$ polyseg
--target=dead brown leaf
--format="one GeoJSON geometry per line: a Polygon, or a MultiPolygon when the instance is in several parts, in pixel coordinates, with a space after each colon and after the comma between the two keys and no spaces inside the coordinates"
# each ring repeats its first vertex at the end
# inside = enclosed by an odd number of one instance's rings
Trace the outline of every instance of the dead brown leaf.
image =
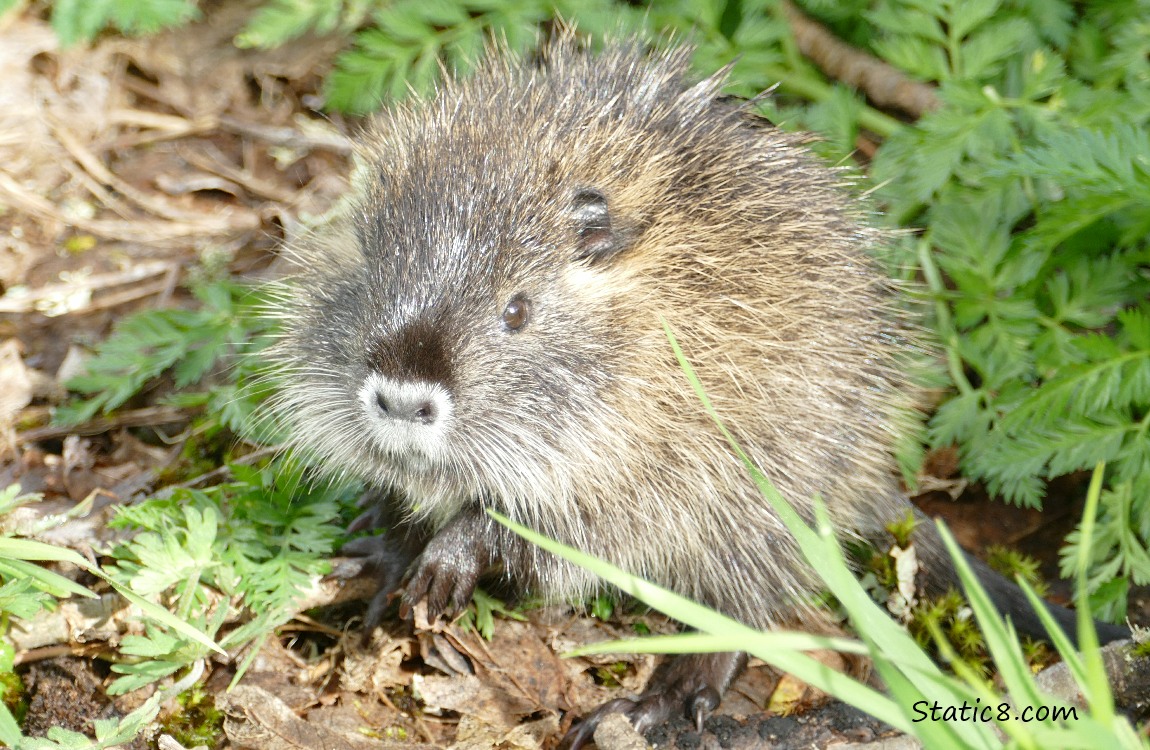
{"type": "MultiPolygon", "coordinates": [[[[558,660],[566,685],[565,698],[577,715],[583,715],[599,705],[621,695],[636,695],[644,689],[660,660],[660,656],[649,654],[591,654],[583,656],[558,660]],[[610,679],[604,679],[602,669],[610,679]]],[[[609,640],[619,640],[636,637],[633,629],[581,616],[553,626],[549,634],[550,646],[556,654],[562,654],[578,646],[609,640]]],[[[664,619],[650,619],[647,623],[653,633],[674,633],[678,626],[664,619]]]]}
{"type": "Polygon", "coordinates": [[[525,708],[524,715],[539,710],[553,710],[557,707],[565,709],[563,669],[560,659],[544,639],[546,633],[537,625],[529,621],[500,620],[490,642],[486,642],[474,631],[464,632],[452,631],[453,639],[472,660],[481,679],[516,698],[525,708]]]}
{"type": "Polygon", "coordinates": [[[8,339],[0,343],[0,460],[15,450],[15,438],[14,423],[19,412],[32,401],[34,379],[29,369],[25,366],[22,356],[23,347],[17,339],[8,339]]]}
{"type": "Polygon", "coordinates": [[[516,695],[473,675],[416,675],[412,682],[417,695],[424,703],[426,711],[433,714],[451,711],[478,718],[486,723],[502,727],[514,726],[519,718],[535,711],[533,704],[516,695]]]}
{"type": "Polygon", "coordinates": [[[494,747],[503,750],[538,750],[545,739],[556,734],[558,730],[558,723],[555,717],[551,716],[518,725],[510,729],[505,726],[488,725],[475,716],[466,716],[460,719],[455,741],[449,746],[449,750],[489,750],[494,747]]]}
{"type": "Polygon", "coordinates": [[[716,715],[730,716],[740,721],[764,712],[780,686],[782,675],[776,670],[756,658],[751,658],[747,668],[736,680],[724,696],[722,702],[716,711],[716,715]]]}
{"type": "Polygon", "coordinates": [[[366,648],[359,646],[361,634],[354,632],[346,635],[341,642],[346,655],[342,663],[340,680],[342,689],[352,692],[373,695],[384,695],[387,691],[410,686],[413,673],[408,669],[403,668],[402,664],[413,656],[416,647],[412,637],[391,637],[385,634],[377,635],[366,648]]]}
{"type": "Polygon", "coordinates": [[[383,741],[369,738],[356,731],[343,731],[301,718],[275,695],[261,688],[241,684],[230,691],[217,696],[217,706],[225,713],[224,732],[236,748],[251,748],[255,750],[390,750],[397,747],[406,750],[429,750],[434,746],[415,743],[383,741]]]}

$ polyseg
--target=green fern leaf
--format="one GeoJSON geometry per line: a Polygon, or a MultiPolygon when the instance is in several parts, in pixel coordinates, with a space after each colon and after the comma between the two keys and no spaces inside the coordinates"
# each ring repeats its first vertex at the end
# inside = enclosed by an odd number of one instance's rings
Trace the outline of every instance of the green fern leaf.
{"type": "Polygon", "coordinates": [[[104,28],[110,25],[127,34],[142,35],[181,25],[198,17],[200,13],[193,0],[56,0],[52,7],[52,25],[63,45],[67,46],[92,39],[104,28]]]}
{"type": "Polygon", "coordinates": [[[998,11],[1002,0],[966,0],[962,2],[951,3],[949,7],[950,13],[947,18],[949,32],[954,38],[964,39],[974,30],[988,20],[998,11]]]}
{"type": "Polygon", "coordinates": [[[1001,70],[1001,65],[1006,59],[1016,56],[1021,52],[1030,53],[1037,38],[1033,28],[1028,22],[1016,18],[1007,20],[977,31],[970,36],[959,48],[959,58],[962,63],[955,63],[956,71],[961,71],[961,77],[970,80],[983,81],[993,77],[1001,70]]]}
{"type": "Polygon", "coordinates": [[[240,34],[234,39],[238,47],[274,48],[309,32],[326,34],[341,30],[353,29],[360,24],[373,4],[372,0],[359,0],[353,3],[342,0],[270,0],[258,8],[240,34]]]}

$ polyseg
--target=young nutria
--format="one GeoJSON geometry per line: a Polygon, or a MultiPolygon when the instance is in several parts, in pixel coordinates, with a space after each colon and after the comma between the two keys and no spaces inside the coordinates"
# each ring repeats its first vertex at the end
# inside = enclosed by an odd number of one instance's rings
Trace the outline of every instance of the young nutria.
{"type": "MultiPolygon", "coordinates": [[[[846,173],[823,165],[788,135],[720,97],[725,74],[692,83],[685,48],[646,54],[642,44],[619,44],[592,56],[566,34],[545,46],[536,64],[496,55],[465,81],[447,81],[432,100],[397,107],[377,118],[359,149],[363,165],[347,212],[294,249],[303,268],[278,307],[287,331],[276,351],[284,387],[275,408],[299,445],[330,469],[365,478],[380,500],[353,527],[390,525],[392,533],[350,545],[351,552],[369,556],[382,584],[367,618],[374,626],[413,557],[403,601],[408,607],[426,598],[430,618],[468,603],[479,576],[497,566],[514,584],[557,599],[580,599],[596,589],[596,578],[531,546],[488,519],[487,508],[760,628],[820,622],[810,596],[819,586],[784,528],[697,399],[664,334],[664,319],[676,334],[727,427],[785,496],[809,517],[813,496],[820,494],[842,534],[874,539],[911,508],[899,485],[891,448],[907,423],[906,346],[888,282],[871,257],[886,241],[848,189],[846,173]]],[[[571,738],[579,746],[605,711],[621,710],[644,729],[681,710],[701,721],[746,661],[741,653],[680,656],[638,700],[607,704],[571,738]]],[[[1022,627],[1038,625],[1012,584],[983,570],[1001,607],[1022,627]]],[[[942,586],[954,578],[936,535],[926,523],[918,554],[942,586]]]]}

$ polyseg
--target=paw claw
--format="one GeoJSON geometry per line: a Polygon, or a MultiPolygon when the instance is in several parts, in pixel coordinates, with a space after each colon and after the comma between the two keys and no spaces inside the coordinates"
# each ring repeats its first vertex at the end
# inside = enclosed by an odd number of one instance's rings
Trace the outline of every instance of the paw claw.
{"type": "Polygon", "coordinates": [[[381,588],[370,600],[364,615],[364,640],[369,640],[372,632],[383,622],[385,615],[395,596],[394,592],[381,588]]]}
{"type": "Polygon", "coordinates": [[[376,511],[373,509],[364,512],[351,522],[347,529],[347,533],[351,534],[375,527],[376,521],[376,511]]]}
{"type": "Polygon", "coordinates": [[[719,705],[721,698],[717,690],[710,686],[702,686],[687,701],[688,718],[693,718],[697,731],[702,734],[704,721],[719,705]]]}
{"type": "Polygon", "coordinates": [[[470,602],[478,580],[480,567],[477,560],[457,555],[445,556],[429,547],[416,563],[404,590],[403,601],[411,610],[421,601],[426,602],[428,622],[433,622],[442,616],[453,616],[464,609],[470,602]]]}
{"type": "Polygon", "coordinates": [[[641,735],[667,721],[675,712],[681,711],[699,733],[703,732],[705,719],[719,706],[722,693],[746,663],[746,654],[729,653],[684,655],[664,664],[656,674],[646,691],[636,699],[620,699],[608,702],[591,712],[581,723],[569,730],[560,747],[572,750],[581,746],[591,739],[603,716],[616,712],[622,712],[641,735]]]}

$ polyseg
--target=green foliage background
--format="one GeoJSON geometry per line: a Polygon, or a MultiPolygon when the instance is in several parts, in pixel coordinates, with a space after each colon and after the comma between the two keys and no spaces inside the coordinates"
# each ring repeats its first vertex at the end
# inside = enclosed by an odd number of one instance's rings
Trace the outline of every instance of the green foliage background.
{"type": "MultiPolygon", "coordinates": [[[[530,49],[544,26],[564,18],[594,38],[638,32],[687,40],[696,46],[695,67],[705,75],[733,61],[731,93],[749,97],[778,84],[777,93],[762,104],[764,114],[784,128],[813,130],[823,137],[814,147],[835,163],[859,160],[858,137],[882,142],[872,160],[861,165],[872,177],[875,201],[890,225],[913,230],[896,249],[895,274],[919,280],[945,372],[942,403],[928,422],[929,445],[959,447],[962,472],[1008,502],[1040,506],[1046,479],[1107,463],[1109,470],[1087,582],[1099,615],[1121,616],[1129,583],[1150,583],[1150,318],[1150,134],[1150,0],[806,0],[799,4],[843,38],[936,89],[942,106],[909,123],[874,109],[857,93],[829,80],[798,53],[779,3],[774,0],[673,0],[639,7],[613,0],[267,0],[235,42],[249,46],[276,46],[310,32],[346,34],[348,46],[335,62],[325,90],[329,107],[359,113],[395,99],[431,90],[441,65],[465,71],[493,38],[516,50],[530,49]]],[[[87,40],[105,26],[137,34],[197,17],[191,0],[57,1],[52,20],[64,41],[87,40]]],[[[201,331],[198,321],[157,318],[152,324],[201,331]]],[[[108,408],[124,400],[119,392],[93,408],[108,408]]],[[[203,368],[177,363],[177,378],[203,368]]],[[[1066,561],[1076,554],[1077,535],[1070,536],[1066,561]]],[[[206,359],[203,343],[191,347],[206,359]]]]}

